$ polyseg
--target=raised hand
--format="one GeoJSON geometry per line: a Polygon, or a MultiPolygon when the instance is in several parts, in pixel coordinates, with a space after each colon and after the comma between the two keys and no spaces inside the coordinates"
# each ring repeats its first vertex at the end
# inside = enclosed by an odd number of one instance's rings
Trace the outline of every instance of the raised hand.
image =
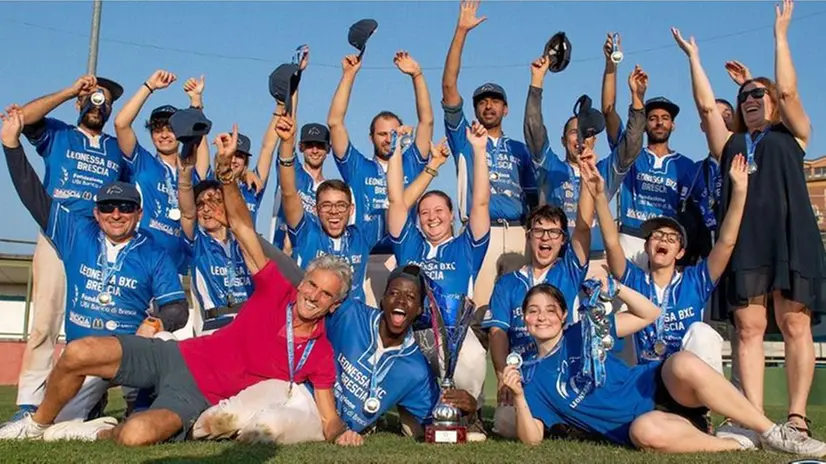
{"type": "Polygon", "coordinates": [[[275,129],[278,136],[282,141],[286,141],[294,138],[296,131],[296,125],[294,120],[291,116],[287,115],[283,115],[278,117],[275,129]]]}
{"type": "Polygon", "coordinates": [[[599,195],[604,194],[605,186],[605,182],[601,175],[591,160],[587,162],[583,162],[581,157],[579,165],[581,177],[581,183],[584,184],[589,193],[595,198],[599,195]]]}
{"type": "Polygon", "coordinates": [[[728,74],[733,81],[739,86],[743,85],[743,83],[752,79],[752,77],[749,69],[739,61],[727,61],[725,64],[725,68],[728,74]]]}
{"type": "Polygon", "coordinates": [[[222,183],[230,183],[234,178],[231,165],[233,155],[237,149],[238,139],[238,126],[234,123],[232,133],[222,133],[217,136],[214,143],[216,145],[217,151],[215,159],[216,176],[222,183]]]}
{"type": "Polygon", "coordinates": [[[202,96],[205,88],[205,78],[202,74],[199,79],[190,78],[185,82],[183,86],[184,90],[188,96],[192,99],[202,96]]]}
{"type": "Polygon", "coordinates": [[[82,97],[92,93],[96,89],[97,85],[96,77],[92,75],[85,75],[80,77],[75,81],[71,87],[73,96],[78,97],[82,97]]]}
{"type": "Polygon", "coordinates": [[[24,125],[24,118],[22,110],[18,105],[14,104],[6,108],[6,113],[4,114],[0,113],[0,119],[2,122],[2,127],[0,130],[0,138],[3,144],[4,145],[10,148],[15,148],[19,146],[19,138],[22,132],[24,125]]]}
{"type": "Polygon", "coordinates": [[[644,99],[648,86],[648,74],[638,65],[636,65],[633,71],[629,74],[629,78],[628,80],[630,91],[640,99],[644,101],[644,99]]]}
{"type": "Polygon", "coordinates": [[[147,79],[146,83],[153,91],[166,88],[170,85],[177,80],[177,76],[173,73],[163,70],[157,70],[147,79]]]}
{"type": "Polygon", "coordinates": [[[430,154],[430,160],[427,165],[438,170],[446,161],[450,155],[450,151],[448,146],[446,137],[443,137],[435,146],[431,141],[430,154]]]}
{"type": "Polygon", "coordinates": [[[310,48],[308,45],[304,45],[303,47],[302,45],[303,56],[301,60],[298,64],[299,64],[299,70],[304,71],[309,64],[310,48]]]}
{"type": "Polygon", "coordinates": [[[474,121],[472,125],[466,129],[466,134],[469,141],[474,149],[479,149],[486,152],[487,146],[487,130],[478,121],[474,121]]]}
{"type": "Polygon", "coordinates": [[[506,366],[503,371],[502,378],[502,383],[513,392],[514,397],[520,397],[524,395],[521,377],[521,372],[514,366],[506,366]]]}
{"type": "MultiPolygon", "coordinates": [[[[614,33],[610,32],[607,35],[606,40],[603,46],[603,53],[607,64],[614,66],[616,66],[613,62],[611,58],[613,51],[613,37],[614,33]]],[[[618,50],[622,51],[621,40],[621,36],[617,32],[617,42],[618,50]]]]}
{"type": "Polygon", "coordinates": [[[222,196],[217,190],[210,190],[205,193],[202,200],[209,210],[209,212],[214,220],[225,227],[229,227],[229,221],[226,215],[226,211],[222,196]]]}
{"type": "Polygon", "coordinates": [[[791,20],[794,7],[794,2],[791,0],[783,0],[782,8],[778,3],[776,6],[776,14],[774,30],[775,38],[786,37],[791,20]]]}
{"type": "Polygon", "coordinates": [[[476,413],[477,407],[477,400],[469,394],[466,390],[458,389],[450,389],[444,391],[442,395],[441,401],[447,404],[449,404],[457,408],[466,414],[476,413]]]}
{"type": "Polygon", "coordinates": [[[544,79],[547,72],[550,64],[550,60],[546,56],[542,56],[531,63],[531,71],[532,81],[535,79],[544,79]]]}
{"type": "Polygon", "coordinates": [[[260,193],[264,185],[264,184],[260,177],[253,171],[246,171],[244,175],[243,181],[246,185],[249,190],[257,192],[256,194],[260,193]]]}
{"type": "Polygon", "coordinates": [[[466,31],[470,31],[487,19],[487,16],[477,17],[477,11],[481,0],[462,0],[460,7],[460,14],[457,28],[466,31]]]}
{"type": "Polygon", "coordinates": [[[395,55],[393,61],[395,65],[401,72],[415,78],[422,73],[420,65],[411,57],[407,51],[398,51],[395,55]]]}
{"type": "Polygon", "coordinates": [[[742,154],[738,154],[733,158],[729,174],[735,190],[745,191],[748,187],[748,163],[742,154]]]}
{"type": "Polygon", "coordinates": [[[362,62],[356,54],[345,56],[342,62],[342,69],[344,74],[350,74],[354,75],[360,70],[362,62]]]}
{"type": "Polygon", "coordinates": [[[681,36],[680,31],[676,28],[672,26],[671,31],[673,36],[679,47],[683,50],[685,54],[689,57],[695,56],[699,54],[699,49],[697,45],[693,36],[687,41],[681,36]]]}

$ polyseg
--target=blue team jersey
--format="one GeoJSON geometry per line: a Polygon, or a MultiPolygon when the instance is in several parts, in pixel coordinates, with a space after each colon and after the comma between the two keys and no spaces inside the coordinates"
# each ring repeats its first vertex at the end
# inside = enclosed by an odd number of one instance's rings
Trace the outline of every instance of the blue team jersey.
{"type": "Polygon", "coordinates": [[[298,265],[304,270],[317,257],[329,254],[337,255],[350,263],[352,271],[352,287],[348,297],[363,300],[364,296],[363,288],[370,251],[380,239],[384,225],[384,220],[380,217],[373,221],[365,221],[352,225],[347,226],[343,235],[337,238],[331,238],[323,230],[317,216],[304,213],[296,228],[288,228],[289,237],[293,247],[293,257],[298,265]]]}
{"type": "Polygon", "coordinates": [[[81,214],[72,212],[58,201],[53,201],[46,233],[63,262],[67,278],[65,331],[67,342],[88,336],[105,336],[113,333],[134,334],[145,318],[153,300],[157,306],[186,299],[176,268],[161,249],[153,244],[151,238],[139,232],[119,251],[114,261],[107,261],[113,272],[105,283],[103,259],[107,259],[100,250],[105,247],[103,234],[95,220],[81,214]],[[103,305],[99,300],[100,293],[109,293],[112,302],[103,305]]]}
{"type": "Polygon", "coordinates": [[[717,220],[716,216],[717,206],[720,200],[722,189],[722,179],[719,163],[713,156],[709,155],[706,159],[699,161],[694,164],[694,173],[692,176],[692,184],[689,192],[684,191],[682,196],[686,197],[690,195],[698,206],[703,217],[704,223],[709,230],[713,231],[717,231],[717,220]]]}
{"type": "Polygon", "coordinates": [[[44,158],[46,170],[43,183],[49,195],[55,200],[60,201],[65,208],[91,216],[95,204],[94,200],[100,188],[109,183],[121,180],[125,173],[122,153],[117,143],[117,139],[106,134],[102,134],[98,137],[89,137],[77,127],[52,118],[44,118],[45,129],[38,138],[29,138],[29,142],[35,147],[38,154],[44,158]]]}
{"type": "MultiPolygon", "coordinates": [[[[533,163],[527,147],[524,143],[511,139],[504,135],[497,140],[489,138],[487,144],[487,160],[489,171],[491,195],[490,200],[490,220],[520,221],[529,214],[528,195],[535,195],[537,191],[537,182],[533,170],[533,163]]],[[[459,205],[460,214],[463,219],[469,217],[472,202],[473,180],[473,148],[467,138],[466,129],[470,126],[462,110],[458,124],[452,125],[446,117],[445,122],[447,139],[456,164],[457,175],[466,179],[465,192],[460,192],[460,198],[464,197],[466,201],[459,205]]]]}
{"type": "Polygon", "coordinates": [[[135,184],[140,193],[142,200],[143,216],[139,226],[141,231],[150,236],[155,244],[163,249],[170,257],[178,270],[179,274],[186,274],[189,263],[189,255],[186,250],[181,244],[182,233],[180,220],[173,220],[169,218],[170,209],[178,207],[178,190],[177,169],[169,165],[157,156],[144,149],[140,144],[136,144],[131,158],[125,157],[128,182],[135,184]]]}
{"type": "MultiPolygon", "coordinates": [[[[196,226],[194,240],[185,239],[192,252],[192,285],[199,303],[202,310],[208,310],[219,307],[240,305],[250,297],[254,289],[254,285],[249,271],[244,260],[240,245],[229,230],[227,243],[222,243],[205,232],[200,226],[196,226]]],[[[213,329],[228,324],[235,316],[227,314],[218,317],[214,320],[204,320],[205,328],[213,329]]]]}
{"type": "Polygon", "coordinates": [[[428,364],[417,344],[410,328],[401,347],[385,349],[377,359],[379,336],[379,323],[384,313],[356,300],[348,299],[326,319],[327,336],[335,352],[337,378],[334,389],[339,417],[354,431],[361,432],[385,413],[397,405],[402,407],[415,417],[421,425],[430,421],[432,411],[439,399],[439,389],[428,364]],[[364,402],[373,395],[380,400],[380,410],[374,414],[365,413],[364,402]],[[373,374],[376,380],[376,390],[371,393],[371,383],[373,374]]]}
{"type": "MultiPolygon", "coordinates": [[[[252,218],[253,225],[256,224],[257,216],[264,193],[268,184],[268,179],[262,187],[260,192],[256,193],[254,189],[249,188],[246,183],[242,180],[238,182],[238,185],[252,218]]],[[[192,177],[193,175],[193,186],[202,180],[216,180],[215,174],[212,168],[210,166],[204,179],[201,179],[196,170],[193,170],[192,177]]],[[[252,171],[260,177],[257,167],[252,171]]]]}
{"type": "Polygon", "coordinates": [[[645,296],[663,309],[661,317],[664,331],[663,338],[667,346],[666,352],[661,357],[654,352],[654,345],[657,338],[657,329],[656,322],[634,334],[638,363],[644,363],[663,360],[682,349],[682,340],[691,324],[702,321],[704,308],[716,285],[710,277],[707,262],[702,261],[696,265],[685,267],[682,272],[675,272],[668,287],[661,289],[655,285],[650,275],[628,260],[625,273],[622,279],[623,284],[645,296]]]}
{"type": "MultiPolygon", "coordinates": [[[[552,352],[535,364],[525,363],[522,368],[525,397],[533,417],[542,422],[546,429],[560,423],[567,423],[592,433],[597,433],[616,444],[631,445],[629,432],[631,424],[638,417],[655,409],[656,372],[660,363],[653,363],[629,367],[611,351],[608,355],[605,364],[605,383],[596,389],[590,377],[583,374],[583,342],[581,325],[577,322],[565,330],[562,339],[552,352]]],[[[617,339],[612,315],[611,334],[617,339]]]]}
{"type": "MultiPolygon", "coordinates": [[[[316,193],[320,182],[317,183],[313,177],[305,170],[300,162],[296,161],[294,165],[296,177],[296,186],[305,214],[316,215],[316,193]]],[[[280,185],[280,181],[278,181],[278,169],[273,173],[276,177],[276,184],[273,211],[273,232],[272,243],[279,249],[283,249],[285,239],[287,232],[287,224],[283,206],[281,202],[280,185]]]]}
{"type": "Polygon", "coordinates": [[[416,264],[439,286],[447,307],[442,309],[446,311],[443,317],[447,325],[452,326],[455,322],[457,312],[465,296],[472,298],[476,280],[489,245],[490,233],[478,240],[474,239],[470,226],[465,226],[459,234],[436,246],[431,245],[416,224],[417,219],[409,214],[406,222],[399,237],[389,236],[393,246],[396,262],[400,264],[416,264]]]}
{"type": "Polygon", "coordinates": [[[490,305],[480,326],[487,329],[496,327],[507,332],[511,351],[523,354],[533,354],[536,350],[535,344],[524,323],[522,311],[522,304],[530,288],[541,283],[548,283],[558,288],[564,294],[568,311],[568,322],[572,324],[576,297],[588,271],[588,265],[581,265],[572,246],[565,245],[562,255],[552,266],[541,279],[534,281],[531,275],[533,271],[529,266],[504,275],[497,279],[492,293],[490,305]]]}

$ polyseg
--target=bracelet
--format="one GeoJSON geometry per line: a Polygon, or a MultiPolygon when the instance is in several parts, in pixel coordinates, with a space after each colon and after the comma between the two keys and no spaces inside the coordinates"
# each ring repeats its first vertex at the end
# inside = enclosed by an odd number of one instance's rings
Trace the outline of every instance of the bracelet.
{"type": "Polygon", "coordinates": [[[200,106],[190,105],[189,109],[203,110],[203,106],[200,106]]]}
{"type": "Polygon", "coordinates": [[[149,90],[150,94],[154,93],[154,89],[152,89],[146,81],[143,83],[143,87],[144,86],[149,90]]]}
{"type": "Polygon", "coordinates": [[[427,165],[424,169],[424,172],[434,177],[437,177],[438,175],[438,171],[428,166],[427,165]]]}
{"type": "Polygon", "coordinates": [[[286,167],[290,167],[294,165],[296,157],[294,154],[292,157],[288,159],[284,159],[280,157],[279,156],[278,161],[279,165],[286,167]]]}

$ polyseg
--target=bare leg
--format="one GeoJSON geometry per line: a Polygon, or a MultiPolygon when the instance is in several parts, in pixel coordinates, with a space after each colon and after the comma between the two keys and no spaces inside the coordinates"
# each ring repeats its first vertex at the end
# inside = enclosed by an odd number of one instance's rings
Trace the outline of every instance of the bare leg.
{"type": "Polygon", "coordinates": [[[94,376],[106,379],[111,379],[116,375],[122,356],[121,345],[115,337],[88,337],[69,343],[48,379],[45,397],[33,418],[36,423],[44,425],[51,424],[62,409],[77,393],[80,389],[86,376],[94,376]]]}
{"type": "MultiPolygon", "coordinates": [[[[786,364],[785,365],[789,396],[789,413],[806,416],[806,405],[814,377],[815,359],[813,337],[811,329],[811,313],[800,303],[783,298],[779,292],[774,292],[775,316],[784,339],[786,364]]],[[[808,425],[798,418],[792,418],[794,425],[805,429],[808,425]]]]}
{"type": "Polygon", "coordinates": [[[676,354],[665,361],[662,371],[663,380],[671,396],[680,404],[687,407],[707,407],[717,413],[730,418],[745,427],[759,433],[765,433],[775,424],[747,399],[725,378],[692,353],[683,351],[676,354]]]}
{"type": "Polygon", "coordinates": [[[742,449],[741,445],[734,440],[716,437],[702,432],[695,427],[686,419],[674,414],[657,411],[652,411],[639,417],[632,423],[630,431],[631,440],[636,447],[644,450],[667,453],[718,452],[737,450],[742,449]]]}
{"type": "Polygon", "coordinates": [[[763,340],[767,325],[767,313],[762,296],[751,301],[748,307],[736,309],[734,316],[738,339],[738,363],[741,387],[745,395],[759,411],[763,412],[765,359],[763,345],[763,340]]]}
{"type": "Polygon", "coordinates": [[[121,445],[129,447],[145,446],[165,441],[180,431],[183,425],[181,418],[172,411],[165,409],[158,409],[136,413],[124,422],[112,429],[101,431],[98,435],[98,440],[112,440],[121,445]]]}

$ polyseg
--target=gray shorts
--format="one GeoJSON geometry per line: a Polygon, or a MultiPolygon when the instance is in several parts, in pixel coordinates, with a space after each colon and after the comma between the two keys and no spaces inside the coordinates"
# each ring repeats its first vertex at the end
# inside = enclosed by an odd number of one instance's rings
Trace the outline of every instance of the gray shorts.
{"type": "Polygon", "coordinates": [[[178,415],[183,424],[182,430],[169,441],[181,441],[186,439],[201,413],[211,406],[199,389],[180,352],[177,342],[139,337],[134,335],[115,335],[122,347],[122,358],[119,369],[112,380],[115,384],[142,389],[154,389],[157,396],[148,410],[169,410],[178,415]]]}

